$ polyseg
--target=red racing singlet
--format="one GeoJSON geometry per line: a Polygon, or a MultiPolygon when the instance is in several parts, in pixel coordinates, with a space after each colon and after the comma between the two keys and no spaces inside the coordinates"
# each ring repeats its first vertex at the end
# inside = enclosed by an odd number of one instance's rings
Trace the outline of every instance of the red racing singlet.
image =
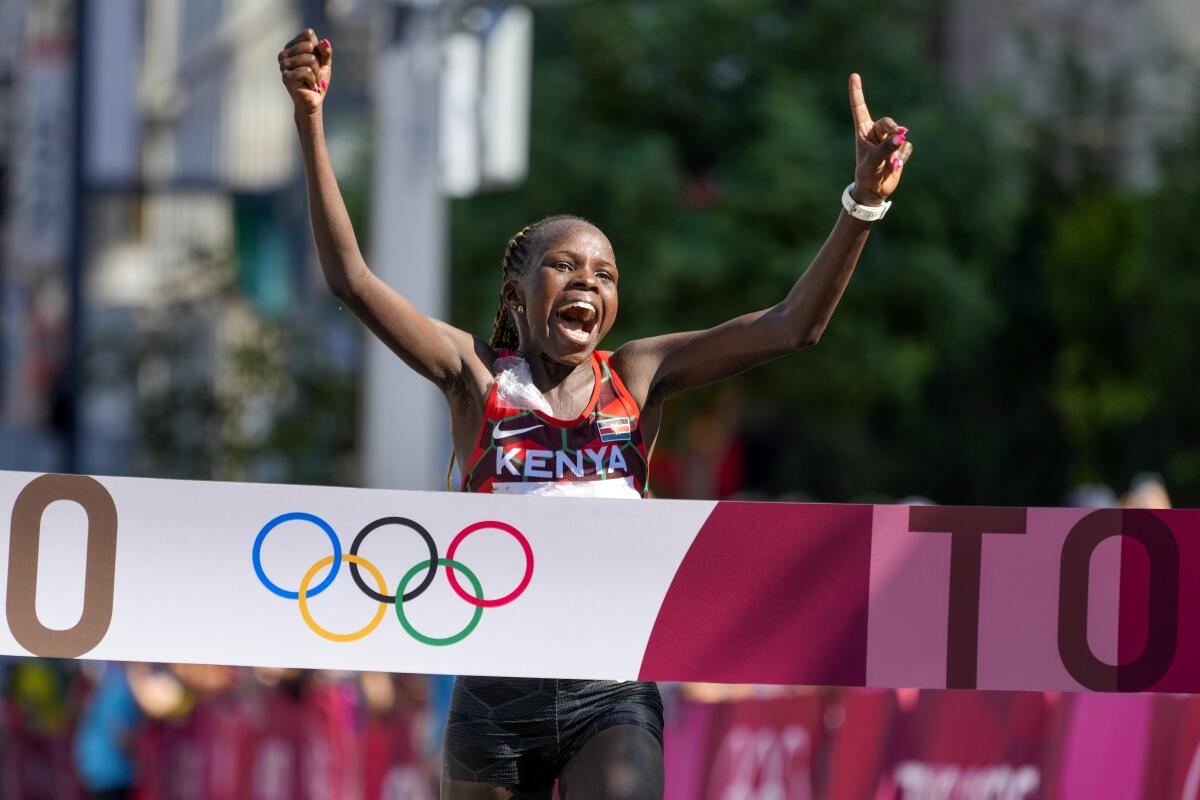
{"type": "Polygon", "coordinates": [[[592,395],[579,418],[563,421],[541,411],[512,408],[499,401],[495,382],[489,392],[484,417],[472,456],[464,471],[462,490],[472,492],[522,494],[545,494],[637,498],[645,494],[648,472],[648,459],[640,425],[640,409],[609,363],[610,352],[594,352],[590,358],[595,380],[592,395]]]}

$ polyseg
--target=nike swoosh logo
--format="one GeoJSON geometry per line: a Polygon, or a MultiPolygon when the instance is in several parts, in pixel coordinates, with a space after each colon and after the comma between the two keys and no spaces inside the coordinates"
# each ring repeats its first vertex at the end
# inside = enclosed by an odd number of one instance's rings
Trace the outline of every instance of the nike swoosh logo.
{"type": "Polygon", "coordinates": [[[536,424],[532,426],[513,430],[502,430],[499,423],[492,429],[492,435],[493,439],[503,438],[528,432],[542,427],[542,424],[536,424]]]}

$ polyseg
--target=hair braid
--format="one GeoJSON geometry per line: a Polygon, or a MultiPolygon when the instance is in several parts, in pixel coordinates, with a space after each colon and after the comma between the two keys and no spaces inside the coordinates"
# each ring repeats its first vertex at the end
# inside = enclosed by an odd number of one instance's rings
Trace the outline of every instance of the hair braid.
{"type": "MultiPolygon", "coordinates": [[[[519,332],[508,308],[501,297],[494,323],[490,343],[492,349],[502,349],[515,350],[519,348],[519,332]]],[[[507,243],[502,261],[502,277],[506,279],[522,272],[523,258],[527,249],[525,240],[528,232],[533,226],[529,225],[517,232],[507,243]]]]}

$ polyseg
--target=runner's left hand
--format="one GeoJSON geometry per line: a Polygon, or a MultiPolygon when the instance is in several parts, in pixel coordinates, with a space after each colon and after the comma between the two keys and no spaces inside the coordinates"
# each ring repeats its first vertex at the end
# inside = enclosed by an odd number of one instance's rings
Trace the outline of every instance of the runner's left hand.
{"type": "Polygon", "coordinates": [[[903,168],[912,154],[913,146],[907,135],[909,130],[888,116],[873,121],[865,103],[860,75],[855,73],[850,75],[849,83],[850,101],[855,127],[856,154],[855,187],[852,192],[855,201],[863,205],[879,205],[893,193],[898,185],[903,168]]]}

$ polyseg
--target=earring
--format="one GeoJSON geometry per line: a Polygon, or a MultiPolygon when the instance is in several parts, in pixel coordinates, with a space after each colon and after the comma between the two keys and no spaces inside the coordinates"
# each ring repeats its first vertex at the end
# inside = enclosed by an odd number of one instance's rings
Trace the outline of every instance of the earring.
{"type": "Polygon", "coordinates": [[[525,310],[524,306],[522,304],[518,304],[517,306],[516,304],[515,310],[517,314],[523,314],[525,310]]]}

